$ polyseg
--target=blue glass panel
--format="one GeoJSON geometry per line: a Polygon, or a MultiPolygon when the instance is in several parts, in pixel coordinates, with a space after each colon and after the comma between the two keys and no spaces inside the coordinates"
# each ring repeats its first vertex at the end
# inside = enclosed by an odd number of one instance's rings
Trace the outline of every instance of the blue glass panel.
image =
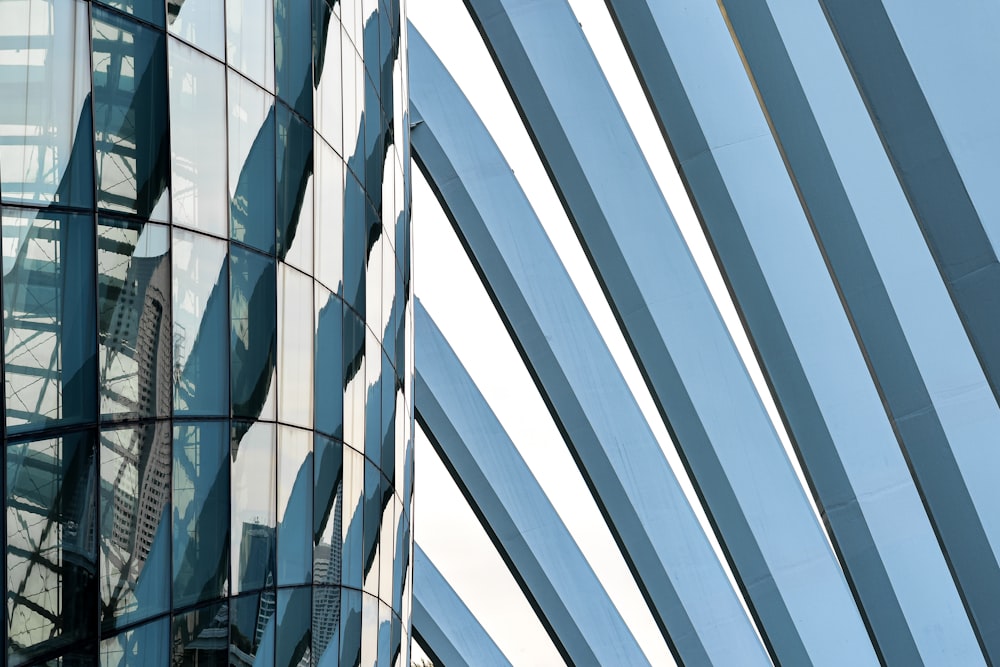
{"type": "Polygon", "coordinates": [[[229,188],[230,238],[270,254],[274,253],[276,240],[275,219],[275,106],[273,97],[235,73],[229,71],[228,80],[229,122],[229,188]]]}
{"type": "Polygon", "coordinates": [[[230,665],[272,665],[274,659],[275,617],[277,594],[275,590],[271,589],[260,593],[233,597],[230,601],[229,617],[230,623],[230,640],[229,645],[230,665]]]}
{"type": "Polygon", "coordinates": [[[365,371],[365,421],[363,448],[366,457],[372,461],[378,462],[381,458],[381,400],[383,379],[381,362],[383,358],[377,339],[370,329],[365,327],[366,360],[365,371]]]}
{"type": "Polygon", "coordinates": [[[313,476],[312,435],[309,431],[281,426],[278,433],[277,490],[277,585],[309,584],[312,580],[313,548],[312,542],[313,514],[313,476]]]}
{"type": "Polygon", "coordinates": [[[228,460],[229,436],[227,422],[212,422],[177,424],[174,428],[173,461],[173,604],[175,608],[222,596],[228,588],[229,520],[230,485],[228,460]]]}
{"type": "Polygon", "coordinates": [[[10,26],[28,48],[4,48],[4,87],[19,103],[5,105],[3,112],[4,144],[0,150],[0,195],[4,202],[44,205],[49,203],[90,208],[94,206],[93,136],[90,85],[88,4],[76,0],[37,0],[31,4],[6,2],[0,5],[0,21],[6,36],[10,26]],[[24,10],[44,19],[25,21],[24,10]]]}
{"type": "Polygon", "coordinates": [[[230,254],[231,283],[230,287],[231,347],[231,380],[232,412],[234,417],[274,419],[275,414],[276,292],[276,269],[274,260],[234,246],[230,254]]]}
{"type": "Polygon", "coordinates": [[[277,253],[279,258],[292,260],[300,267],[304,262],[305,249],[298,247],[307,245],[312,253],[313,197],[313,131],[283,104],[277,104],[277,155],[276,159],[277,189],[277,253]]]}
{"type": "Polygon", "coordinates": [[[274,33],[275,55],[275,86],[277,95],[307,121],[312,122],[312,74],[311,70],[312,50],[311,3],[303,0],[276,0],[274,8],[275,29],[274,33]]]}
{"type": "Polygon", "coordinates": [[[170,294],[169,228],[151,223],[132,223],[101,219],[98,227],[97,256],[99,311],[99,372],[102,416],[129,417],[166,417],[170,415],[172,386],[170,294]]]}
{"type": "Polygon", "coordinates": [[[363,318],[365,314],[366,298],[366,257],[368,249],[368,231],[367,226],[368,206],[361,185],[352,174],[348,172],[345,182],[343,257],[343,291],[345,302],[356,310],[363,318]]]}
{"type": "Polygon", "coordinates": [[[172,437],[169,422],[158,422],[102,431],[100,438],[100,580],[102,633],[169,610],[170,601],[170,520],[172,437]]]}
{"type": "Polygon", "coordinates": [[[126,14],[134,15],[135,17],[154,24],[162,29],[164,27],[165,11],[165,6],[163,2],[152,1],[148,0],[95,0],[102,4],[112,7],[126,14]]]}
{"type": "Polygon", "coordinates": [[[325,586],[314,586],[312,590],[312,653],[316,667],[337,667],[339,660],[341,617],[341,589],[337,586],[325,586]]]}
{"type": "Polygon", "coordinates": [[[313,374],[314,326],[312,320],[314,313],[313,297],[315,285],[310,277],[286,265],[282,265],[279,271],[278,328],[278,392],[278,408],[279,420],[285,423],[308,428],[313,427],[313,374]]]}
{"type": "Polygon", "coordinates": [[[96,417],[97,357],[94,274],[94,222],[91,216],[28,211],[6,208],[3,212],[3,280],[6,419],[8,433],[40,429],[59,424],[93,421],[96,417]]]}
{"type": "Polygon", "coordinates": [[[7,445],[5,450],[6,478],[6,567],[8,660],[11,666],[64,654],[65,647],[97,637],[97,609],[93,602],[97,599],[95,435],[92,431],[68,434],[58,438],[7,445]]]}
{"type": "Polygon", "coordinates": [[[314,441],[314,486],[312,515],[313,519],[313,583],[335,585],[341,581],[343,517],[343,504],[345,500],[344,490],[343,447],[339,442],[317,435],[314,441]]]}
{"type": "Polygon", "coordinates": [[[170,654],[170,645],[169,638],[170,624],[168,618],[162,618],[155,621],[149,622],[101,641],[100,646],[100,667],[128,667],[139,664],[155,667],[165,667],[169,664],[170,654]]]}
{"type": "Polygon", "coordinates": [[[97,170],[98,204],[101,208],[135,214],[139,217],[167,221],[169,208],[168,117],[166,47],[164,35],[107,10],[92,7],[92,53],[95,144],[97,170]]]}
{"type": "Polygon", "coordinates": [[[362,650],[362,593],[356,590],[342,589],[341,595],[340,650],[340,667],[357,667],[361,666],[362,650]]]}
{"type": "Polygon", "coordinates": [[[341,554],[341,585],[361,589],[363,580],[363,531],[362,512],[365,489],[365,466],[363,456],[346,445],[343,449],[343,485],[342,534],[343,546],[341,554]]]}
{"type": "Polygon", "coordinates": [[[367,458],[364,464],[364,496],[363,519],[363,589],[372,595],[378,596],[379,582],[379,550],[380,538],[382,478],[380,472],[367,458]]]}
{"type": "Polygon", "coordinates": [[[366,373],[365,348],[365,326],[353,311],[345,307],[343,311],[343,375],[344,397],[343,409],[344,425],[344,442],[360,450],[364,449],[365,425],[366,373]]]}
{"type": "Polygon", "coordinates": [[[227,323],[228,271],[225,242],[175,228],[172,246],[173,278],[174,414],[227,416],[229,412],[227,323]]]}
{"type": "Polygon", "coordinates": [[[316,285],[316,310],[315,361],[314,371],[315,385],[314,396],[315,430],[339,438],[343,438],[344,407],[342,329],[343,325],[342,302],[322,286],[316,285]]]}
{"type": "Polygon", "coordinates": [[[309,588],[297,588],[278,591],[276,656],[275,667],[302,667],[311,663],[311,615],[312,609],[311,592],[309,588]]]}
{"type": "Polygon", "coordinates": [[[231,457],[232,461],[231,475],[232,483],[231,508],[232,550],[231,574],[233,593],[262,589],[275,585],[276,507],[276,481],[275,462],[276,432],[275,425],[271,423],[234,421],[232,425],[231,457]]]}
{"type": "Polygon", "coordinates": [[[170,664],[174,667],[228,667],[229,623],[229,605],[224,602],[207,606],[173,617],[171,632],[171,659],[170,664]]]}

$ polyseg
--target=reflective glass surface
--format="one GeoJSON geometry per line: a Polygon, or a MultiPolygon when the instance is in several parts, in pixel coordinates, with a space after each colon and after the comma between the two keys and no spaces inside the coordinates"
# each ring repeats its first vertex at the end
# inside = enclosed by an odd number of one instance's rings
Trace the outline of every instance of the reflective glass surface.
{"type": "Polygon", "coordinates": [[[226,0],[226,28],[227,60],[228,64],[270,91],[274,90],[274,39],[273,0],[226,0]]]}
{"type": "Polygon", "coordinates": [[[174,230],[172,250],[173,271],[174,365],[174,411],[179,414],[228,416],[229,410],[227,371],[228,367],[227,322],[228,265],[225,243],[181,230],[174,230]]]}
{"type": "Polygon", "coordinates": [[[362,591],[348,589],[344,588],[341,594],[340,645],[340,666],[345,667],[359,667],[362,663],[362,591]]]}
{"type": "Polygon", "coordinates": [[[344,501],[350,498],[345,495],[343,458],[343,446],[337,441],[317,435],[314,442],[314,479],[312,517],[313,563],[313,582],[318,585],[336,585],[341,581],[343,520],[344,516],[351,516],[344,512],[344,501]]]}
{"type": "Polygon", "coordinates": [[[173,491],[173,604],[175,608],[222,596],[228,589],[230,473],[228,462],[229,434],[226,422],[180,423],[174,426],[172,487],[173,491]]]}
{"type": "Polygon", "coordinates": [[[226,181],[226,120],[225,69],[221,64],[177,40],[169,40],[172,187],[173,191],[173,223],[223,237],[227,231],[226,181]]]}
{"type": "Polygon", "coordinates": [[[315,109],[316,113],[314,121],[317,131],[338,153],[342,153],[342,122],[343,106],[341,76],[341,29],[339,20],[333,7],[325,0],[314,0],[314,18],[317,22],[316,27],[316,35],[317,43],[313,63],[315,109]]]}
{"type": "Polygon", "coordinates": [[[169,32],[180,37],[220,60],[224,58],[224,30],[223,21],[225,0],[167,0],[167,20],[169,32]]]}
{"type": "Polygon", "coordinates": [[[310,587],[278,590],[277,611],[277,636],[275,658],[275,667],[308,667],[311,662],[311,624],[312,604],[310,587]]]}
{"type": "Polygon", "coordinates": [[[224,602],[209,605],[172,617],[170,662],[171,666],[194,667],[226,667],[228,663],[229,621],[229,604],[224,602]]]}
{"type": "Polygon", "coordinates": [[[363,580],[363,511],[365,496],[365,463],[362,455],[349,447],[343,447],[343,491],[342,524],[341,585],[361,589],[363,580]]]}
{"type": "Polygon", "coordinates": [[[100,435],[99,548],[102,631],[109,631],[168,610],[170,601],[170,523],[172,436],[169,422],[157,422],[102,431],[100,435]]]}
{"type": "Polygon", "coordinates": [[[129,417],[165,417],[170,415],[172,386],[171,337],[170,235],[168,227],[152,223],[132,223],[103,218],[99,222],[97,239],[99,366],[102,416],[129,417]]]}
{"type": "Polygon", "coordinates": [[[278,104],[277,109],[277,210],[276,214],[278,256],[311,273],[312,263],[313,209],[313,133],[303,121],[283,104],[278,104]]]}
{"type": "Polygon", "coordinates": [[[7,624],[8,657],[11,665],[19,665],[41,655],[54,653],[64,646],[92,639],[97,635],[96,606],[79,604],[81,600],[97,600],[96,510],[96,445],[93,430],[55,438],[6,445],[5,452],[7,501],[6,516],[7,531],[6,550],[7,624]]]}
{"type": "Polygon", "coordinates": [[[97,173],[98,206],[104,209],[132,214],[160,221],[168,220],[170,201],[168,189],[169,165],[166,40],[163,34],[98,7],[93,7],[91,32],[95,146],[97,173]]]}
{"type": "Polygon", "coordinates": [[[6,421],[8,433],[38,429],[57,424],[90,421],[96,417],[96,339],[94,273],[94,218],[89,215],[63,214],[5,208],[3,212],[3,278],[6,421]]]}
{"type": "Polygon", "coordinates": [[[276,297],[276,268],[274,260],[241,248],[232,247],[230,254],[230,277],[231,359],[230,382],[233,416],[250,418],[275,419],[276,297]]]}
{"type": "Polygon", "coordinates": [[[316,176],[315,257],[316,279],[329,289],[339,294],[343,292],[343,230],[344,168],[343,163],[335,151],[322,140],[317,139],[315,156],[316,164],[316,176]]]}
{"type": "Polygon", "coordinates": [[[274,659],[276,593],[273,589],[232,598],[229,611],[230,628],[229,649],[229,665],[270,665],[274,659]]]}
{"type": "Polygon", "coordinates": [[[49,203],[92,208],[94,203],[93,168],[92,104],[88,94],[90,86],[88,5],[80,0],[22,0],[0,4],[0,34],[9,46],[0,46],[4,67],[4,95],[21,102],[3,107],[4,141],[0,148],[0,199],[5,202],[45,205],[49,203]],[[21,48],[21,41],[30,48],[21,48]]]}
{"type": "Polygon", "coordinates": [[[231,458],[231,477],[232,481],[231,506],[232,561],[231,565],[232,593],[240,593],[275,586],[276,508],[276,473],[275,469],[276,443],[276,430],[273,423],[234,421],[232,425],[231,458]]]}
{"type": "Polygon", "coordinates": [[[274,11],[275,88],[277,95],[307,122],[312,122],[312,79],[311,64],[312,60],[311,19],[311,3],[307,1],[293,0],[275,0],[274,11]]]}
{"type": "Polygon", "coordinates": [[[277,585],[299,585],[311,583],[313,562],[312,526],[313,498],[313,461],[312,432],[301,429],[282,426],[278,430],[277,488],[277,585]]]}
{"type": "Polygon", "coordinates": [[[279,354],[278,359],[279,421],[308,428],[313,427],[313,370],[314,328],[312,320],[314,314],[313,297],[313,280],[290,266],[283,265],[279,273],[278,314],[278,336],[279,354]]]}
{"type": "Polygon", "coordinates": [[[314,371],[315,427],[317,431],[340,438],[344,438],[343,429],[344,409],[343,370],[342,333],[343,321],[342,302],[321,286],[317,286],[315,298],[316,316],[315,352],[314,371]]]}
{"type": "Polygon", "coordinates": [[[169,638],[170,624],[168,618],[162,618],[144,624],[103,640],[100,645],[100,667],[129,667],[136,664],[150,665],[154,667],[165,667],[169,664],[170,654],[170,645],[169,638]]]}
{"type": "Polygon", "coordinates": [[[270,254],[274,253],[276,236],[275,227],[275,111],[274,98],[252,83],[230,71],[228,78],[229,124],[229,188],[230,238],[270,254]]]}

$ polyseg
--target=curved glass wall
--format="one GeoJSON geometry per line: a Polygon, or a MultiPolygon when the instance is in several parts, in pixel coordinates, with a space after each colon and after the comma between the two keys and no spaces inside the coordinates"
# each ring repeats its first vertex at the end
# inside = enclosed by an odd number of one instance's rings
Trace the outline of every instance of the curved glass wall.
{"type": "Polygon", "coordinates": [[[5,0],[0,5],[0,198],[3,256],[5,654],[8,665],[409,665],[412,454],[412,355],[407,97],[403,0],[5,0]]]}

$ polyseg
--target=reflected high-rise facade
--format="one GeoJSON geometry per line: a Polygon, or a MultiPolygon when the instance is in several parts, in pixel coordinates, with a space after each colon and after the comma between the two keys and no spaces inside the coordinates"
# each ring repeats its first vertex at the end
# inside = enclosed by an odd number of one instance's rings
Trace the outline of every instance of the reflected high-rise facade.
{"type": "Polygon", "coordinates": [[[0,207],[3,247],[5,665],[404,665],[409,663],[412,457],[412,349],[406,45],[404,0],[2,0],[0,9],[0,207]]]}

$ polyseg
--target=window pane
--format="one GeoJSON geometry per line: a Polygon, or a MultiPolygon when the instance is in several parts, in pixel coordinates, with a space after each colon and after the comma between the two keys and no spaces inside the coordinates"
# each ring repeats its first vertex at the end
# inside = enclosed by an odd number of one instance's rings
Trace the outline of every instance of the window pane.
{"type": "Polygon", "coordinates": [[[334,667],[338,665],[340,637],[341,615],[341,587],[328,585],[312,587],[312,653],[315,657],[314,664],[318,667],[334,667]]]}
{"type": "Polygon", "coordinates": [[[6,405],[7,432],[37,430],[58,424],[92,421],[96,418],[97,358],[94,275],[94,221],[91,215],[67,215],[5,208],[3,214],[3,279],[6,405]]]}
{"type": "Polygon", "coordinates": [[[171,438],[169,422],[157,422],[101,432],[100,471],[100,584],[103,633],[168,610],[170,597],[170,558],[171,438]]]}
{"type": "Polygon", "coordinates": [[[95,459],[95,439],[92,430],[52,439],[6,445],[7,506],[6,513],[7,537],[6,551],[8,656],[12,665],[47,655],[60,655],[64,646],[97,636],[97,610],[93,602],[97,597],[95,459]]]}
{"type": "Polygon", "coordinates": [[[359,589],[362,585],[363,534],[362,511],[365,488],[365,473],[364,460],[361,454],[348,447],[343,447],[344,478],[342,534],[343,543],[341,567],[341,585],[359,589]]]}
{"type": "Polygon", "coordinates": [[[229,501],[228,428],[225,422],[177,424],[174,428],[173,460],[173,608],[180,607],[223,596],[228,588],[227,583],[229,543],[229,501]]]}
{"type": "Polygon", "coordinates": [[[140,217],[166,221],[169,213],[167,116],[168,112],[166,77],[166,46],[163,34],[135,23],[117,14],[95,7],[92,11],[92,29],[95,143],[97,167],[98,205],[104,209],[136,214],[140,217]]]}
{"type": "Polygon", "coordinates": [[[365,404],[363,452],[372,461],[381,461],[381,402],[383,378],[382,373],[382,362],[383,356],[377,340],[371,330],[365,327],[366,349],[365,382],[366,387],[364,397],[365,404]]]}
{"type": "Polygon", "coordinates": [[[346,178],[343,225],[344,229],[343,246],[343,291],[345,302],[356,310],[364,319],[366,303],[366,259],[368,248],[368,204],[360,184],[349,172],[346,178]]]}
{"type": "Polygon", "coordinates": [[[173,196],[173,222],[223,237],[227,235],[226,154],[225,76],[223,65],[175,40],[169,40],[170,78],[171,152],[173,196]]]}
{"type": "Polygon", "coordinates": [[[276,0],[274,5],[275,85],[277,95],[308,122],[312,123],[312,75],[311,71],[312,47],[311,3],[304,0],[276,0]]]}
{"type": "Polygon", "coordinates": [[[167,0],[167,19],[169,31],[210,54],[220,60],[224,60],[224,29],[223,22],[224,0],[167,0]]]}
{"type": "Polygon", "coordinates": [[[148,0],[95,0],[103,4],[115,8],[124,13],[132,15],[143,20],[154,24],[162,29],[164,27],[165,9],[163,2],[151,2],[148,0]]]}
{"type": "Polygon", "coordinates": [[[361,646],[362,634],[362,593],[356,590],[342,589],[341,597],[342,603],[341,625],[340,666],[345,667],[356,667],[360,665],[362,652],[361,646]]]}
{"type": "Polygon", "coordinates": [[[170,302],[169,228],[151,223],[129,223],[102,219],[98,226],[99,347],[101,402],[101,414],[137,417],[170,416],[172,382],[170,302]]]}
{"type": "Polygon", "coordinates": [[[279,350],[279,420],[285,423],[309,428],[313,427],[313,337],[314,329],[312,319],[314,314],[313,299],[313,279],[288,266],[281,265],[279,277],[279,330],[278,334],[279,350]]]}
{"type": "Polygon", "coordinates": [[[239,75],[229,71],[229,159],[230,237],[269,254],[275,252],[275,113],[274,98],[239,75]]]}
{"type": "Polygon", "coordinates": [[[230,602],[230,665],[273,665],[274,655],[276,593],[273,589],[258,593],[232,598],[230,602]]]}
{"type": "Polygon", "coordinates": [[[316,286],[316,332],[315,355],[315,430],[339,438],[343,439],[343,363],[342,338],[343,315],[341,301],[320,285],[316,286]]]}
{"type": "Polygon", "coordinates": [[[344,430],[344,442],[360,450],[364,450],[365,424],[365,402],[367,393],[365,359],[365,326],[350,308],[343,307],[343,372],[344,399],[343,408],[344,430]]]}
{"type": "Polygon", "coordinates": [[[128,667],[139,664],[155,667],[166,667],[170,656],[169,629],[170,631],[169,618],[162,618],[103,640],[100,645],[100,667],[128,667]]]}
{"type": "Polygon", "coordinates": [[[228,416],[229,412],[227,323],[228,267],[225,243],[197,234],[174,229],[172,250],[173,260],[174,379],[174,409],[176,414],[228,416]]]}
{"type": "Polygon", "coordinates": [[[275,389],[274,385],[276,341],[276,269],[274,260],[234,246],[230,255],[231,279],[231,335],[231,387],[233,416],[255,419],[275,420],[275,389]]]}
{"type": "Polygon", "coordinates": [[[327,0],[314,0],[314,19],[317,23],[316,34],[318,43],[315,52],[314,72],[315,86],[316,129],[338,153],[342,153],[342,116],[343,94],[341,82],[341,31],[340,22],[327,0]]]}
{"type": "Polygon", "coordinates": [[[309,584],[312,579],[312,550],[311,533],[313,525],[313,479],[312,434],[308,431],[282,426],[279,431],[278,456],[277,506],[278,532],[278,585],[309,584]]]}
{"type": "Polygon", "coordinates": [[[278,615],[276,657],[276,667],[309,667],[311,655],[310,647],[311,641],[311,592],[309,587],[278,591],[278,615]]]}
{"type": "Polygon", "coordinates": [[[341,159],[323,140],[316,139],[317,177],[315,227],[316,238],[315,277],[329,289],[342,294],[343,270],[343,254],[344,168],[341,159]]]}
{"type": "Polygon", "coordinates": [[[314,584],[335,585],[341,581],[342,537],[342,520],[343,504],[345,499],[344,492],[343,446],[336,441],[320,436],[316,436],[314,442],[315,451],[313,524],[314,584]]]}
{"type": "Polygon", "coordinates": [[[372,595],[378,595],[379,587],[379,553],[381,514],[381,491],[382,483],[381,476],[377,468],[370,461],[364,460],[364,497],[363,520],[364,525],[363,550],[363,589],[372,595]]]}
{"type": "Polygon", "coordinates": [[[270,91],[274,91],[274,35],[273,0],[226,0],[227,42],[227,58],[228,64],[270,91]]]}
{"type": "Polygon", "coordinates": [[[232,466],[232,486],[231,507],[233,544],[232,555],[233,594],[275,586],[275,547],[276,483],[275,460],[276,433],[274,424],[259,422],[233,422],[231,450],[232,466]]]}
{"type": "Polygon", "coordinates": [[[90,96],[89,27],[86,3],[75,0],[10,0],[0,4],[0,38],[25,48],[10,46],[1,50],[4,66],[4,88],[17,104],[4,104],[4,142],[0,149],[0,194],[5,202],[45,204],[49,203],[92,208],[94,203],[92,112],[90,96]]]}
{"type": "Polygon", "coordinates": [[[225,602],[211,605],[173,617],[171,632],[171,665],[175,667],[228,667],[228,657],[229,604],[225,602]]]}
{"type": "Polygon", "coordinates": [[[293,114],[283,105],[279,104],[277,108],[278,131],[277,138],[277,216],[278,256],[312,274],[313,194],[313,132],[300,118],[293,114]]]}

